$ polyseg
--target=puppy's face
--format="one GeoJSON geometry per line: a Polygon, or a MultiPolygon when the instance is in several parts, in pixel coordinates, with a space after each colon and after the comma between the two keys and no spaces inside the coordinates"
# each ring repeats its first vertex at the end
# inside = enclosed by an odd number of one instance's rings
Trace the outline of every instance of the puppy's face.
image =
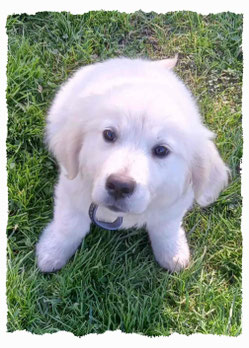
{"type": "Polygon", "coordinates": [[[120,213],[129,213],[138,214],[142,213],[156,200],[157,204],[169,205],[182,195],[190,183],[190,177],[185,142],[189,127],[181,123],[181,111],[172,98],[163,96],[161,92],[153,93],[150,88],[143,87],[140,92],[131,88],[118,90],[107,95],[89,100],[88,107],[88,122],[85,129],[83,145],[80,152],[80,166],[82,174],[90,177],[92,188],[92,201],[98,205],[107,207],[111,210],[120,213]],[[165,101],[169,103],[165,110],[165,101]]]}
{"type": "Polygon", "coordinates": [[[117,212],[119,216],[126,213],[141,214],[150,207],[165,208],[181,197],[188,188],[192,188],[195,199],[202,207],[212,203],[227,184],[229,171],[220,157],[212,140],[213,134],[202,124],[198,110],[191,95],[180,80],[169,70],[177,60],[150,62],[139,60],[116,59],[112,61],[87,67],[82,70],[64,86],[55,101],[48,117],[47,140],[50,148],[68,179],[73,179],[79,174],[87,179],[86,190],[90,189],[92,202],[117,212]]]}

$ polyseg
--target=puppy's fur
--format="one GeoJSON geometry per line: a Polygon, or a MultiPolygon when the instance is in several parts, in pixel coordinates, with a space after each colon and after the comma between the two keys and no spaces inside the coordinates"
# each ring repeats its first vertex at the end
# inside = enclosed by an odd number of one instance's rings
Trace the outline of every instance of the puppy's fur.
{"type": "Polygon", "coordinates": [[[228,169],[221,159],[213,142],[214,134],[203,125],[195,101],[188,90],[172,71],[177,58],[158,61],[152,61],[137,59],[117,58],[81,68],[59,91],[48,114],[47,125],[47,142],[61,169],[59,180],[55,190],[54,218],[42,233],[36,249],[39,268],[45,273],[60,269],[75,252],[90,228],[90,220],[88,214],[89,207],[92,201],[99,206],[98,218],[109,222],[122,215],[124,220],[122,228],[138,227],[145,226],[148,231],[155,257],[161,266],[171,271],[178,271],[189,265],[190,253],[184,230],[181,225],[183,216],[196,200],[202,207],[212,203],[227,184],[228,180],[228,169]],[[107,180],[111,175],[135,183],[134,191],[122,196],[113,196],[107,188],[107,180]],[[167,155],[158,157],[153,150],[158,146],[167,147],[167,155]],[[115,136],[115,141],[107,141],[102,134],[105,129],[111,130],[115,136]]]}

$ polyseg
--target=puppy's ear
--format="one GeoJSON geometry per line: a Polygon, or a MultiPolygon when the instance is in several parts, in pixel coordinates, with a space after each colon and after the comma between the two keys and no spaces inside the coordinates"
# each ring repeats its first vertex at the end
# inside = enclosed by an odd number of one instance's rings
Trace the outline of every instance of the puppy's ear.
{"type": "Polygon", "coordinates": [[[174,58],[172,58],[166,59],[155,61],[159,64],[168,69],[173,69],[177,63],[178,59],[178,54],[176,54],[174,58]]]}
{"type": "Polygon", "coordinates": [[[49,125],[48,127],[47,138],[47,142],[50,150],[58,161],[62,168],[62,172],[70,179],[74,179],[77,175],[79,170],[79,153],[82,145],[83,137],[82,130],[79,124],[70,124],[68,122],[64,125],[53,134],[49,134],[49,125]]]}
{"type": "Polygon", "coordinates": [[[193,162],[192,169],[192,182],[196,200],[198,204],[202,206],[206,206],[210,204],[216,200],[219,194],[227,185],[230,172],[228,168],[224,163],[219,154],[214,144],[211,140],[207,140],[204,144],[204,148],[199,150],[195,155],[193,162]]]}

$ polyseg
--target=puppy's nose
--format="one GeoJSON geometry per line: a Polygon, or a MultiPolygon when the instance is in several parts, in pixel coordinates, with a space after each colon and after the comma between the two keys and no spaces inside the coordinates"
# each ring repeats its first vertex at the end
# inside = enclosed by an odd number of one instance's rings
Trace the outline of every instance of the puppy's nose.
{"type": "Polygon", "coordinates": [[[136,183],[135,182],[132,178],[128,177],[129,176],[115,174],[111,174],[107,179],[106,184],[106,188],[109,194],[115,198],[116,199],[118,199],[125,198],[133,193],[135,188],[136,183]]]}

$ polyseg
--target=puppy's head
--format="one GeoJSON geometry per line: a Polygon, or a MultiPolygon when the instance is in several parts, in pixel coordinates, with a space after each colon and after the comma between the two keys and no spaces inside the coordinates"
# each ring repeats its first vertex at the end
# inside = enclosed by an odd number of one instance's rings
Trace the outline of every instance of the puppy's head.
{"type": "Polygon", "coordinates": [[[51,148],[69,179],[73,179],[80,173],[88,182],[91,188],[92,201],[96,204],[107,207],[111,210],[120,213],[142,214],[151,206],[169,206],[182,197],[187,189],[192,189],[198,204],[206,205],[214,201],[222,189],[226,186],[228,177],[228,170],[220,157],[212,140],[213,134],[202,125],[196,106],[189,92],[181,82],[169,69],[174,66],[173,60],[161,62],[146,62],[153,74],[145,72],[145,78],[141,77],[137,79],[131,77],[125,80],[117,80],[108,85],[100,81],[100,87],[80,98],[76,99],[70,109],[71,116],[54,132],[49,134],[49,143],[51,148]]]}

